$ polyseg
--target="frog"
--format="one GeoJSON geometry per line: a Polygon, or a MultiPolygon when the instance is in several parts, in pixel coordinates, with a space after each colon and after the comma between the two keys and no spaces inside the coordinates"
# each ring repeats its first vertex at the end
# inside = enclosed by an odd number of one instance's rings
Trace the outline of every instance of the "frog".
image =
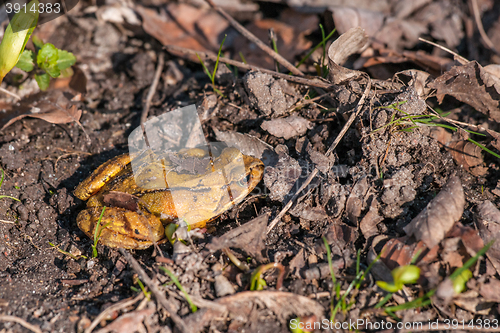
{"type": "Polygon", "coordinates": [[[137,249],[145,249],[156,243],[166,242],[165,227],[172,223],[182,221],[191,229],[204,227],[225,212],[242,201],[257,185],[263,177],[264,163],[258,158],[242,154],[238,148],[226,147],[217,156],[207,147],[201,148],[197,147],[168,153],[151,152],[139,154],[125,154],[114,157],[98,167],[91,175],[80,183],[73,192],[76,197],[87,202],[86,208],[77,215],[77,226],[92,240],[99,224],[100,231],[99,243],[114,248],[137,249]],[[105,200],[110,193],[125,193],[135,199],[136,205],[109,205],[105,200]],[[178,161],[189,161],[193,168],[184,166],[178,161]]]}

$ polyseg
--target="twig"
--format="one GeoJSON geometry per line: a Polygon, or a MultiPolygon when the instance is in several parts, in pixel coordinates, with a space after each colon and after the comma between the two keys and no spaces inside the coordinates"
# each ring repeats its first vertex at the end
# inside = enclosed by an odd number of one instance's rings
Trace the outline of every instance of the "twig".
{"type": "Polygon", "coordinates": [[[433,42],[420,37],[419,36],[419,40],[439,48],[453,55],[457,58],[460,59],[463,64],[469,63],[470,61],[457,53],[443,46],[433,42]]]}
{"type": "Polygon", "coordinates": [[[4,220],[0,219],[1,224],[2,223],[15,224],[15,222],[13,221],[4,220]]]}
{"type": "Polygon", "coordinates": [[[158,57],[158,62],[154,77],[146,98],[145,105],[145,106],[141,114],[140,122],[142,127],[144,132],[144,123],[146,122],[151,104],[153,98],[157,88],[161,74],[163,70],[164,64],[164,56],[163,52],[161,52],[158,57]]]}
{"type": "Polygon", "coordinates": [[[108,317],[109,314],[118,311],[136,303],[144,297],[144,293],[140,293],[139,295],[134,298],[131,297],[114,304],[107,308],[103,311],[95,318],[91,324],[84,332],[85,333],[91,333],[97,326],[103,320],[108,317]]]}
{"type": "Polygon", "coordinates": [[[499,54],[494,45],[487,35],[484,29],[481,19],[478,5],[477,0],[471,0],[471,4],[475,21],[481,37],[489,49],[490,48],[495,54],[499,54]]]}
{"type": "Polygon", "coordinates": [[[41,329],[38,327],[31,324],[20,318],[15,316],[5,315],[0,315],[0,321],[11,322],[15,322],[32,331],[38,333],[43,333],[41,329]]]}
{"type": "MultiPolygon", "coordinates": [[[[300,194],[311,182],[318,173],[319,171],[316,166],[304,183],[302,185],[296,192],[294,195],[282,209],[269,225],[267,229],[267,234],[269,234],[272,230],[281,220],[284,215],[293,205],[298,198],[300,194]]],[[[358,103],[356,112],[352,113],[350,117],[335,140],[326,153],[326,157],[329,157],[338,144],[345,134],[355,119],[359,114],[371,88],[371,82],[368,78],[368,82],[364,92],[358,103]]]]}
{"type": "MultiPolygon", "coordinates": [[[[323,81],[318,79],[310,79],[303,77],[299,77],[275,72],[275,71],[251,65],[238,61],[222,57],[220,57],[219,62],[225,63],[246,70],[254,70],[271,75],[278,78],[284,79],[288,81],[310,86],[315,87],[323,88],[327,89],[332,88],[332,84],[323,81]]],[[[217,61],[217,56],[210,53],[203,52],[190,49],[173,45],[167,45],[163,48],[170,52],[180,56],[189,55],[196,56],[197,53],[201,57],[207,58],[213,61],[217,61]]]]}
{"type": "Polygon", "coordinates": [[[137,273],[142,282],[147,285],[158,301],[169,314],[175,324],[180,331],[187,333],[188,331],[187,327],[183,320],[176,313],[175,309],[168,301],[165,296],[158,288],[158,287],[146,273],[135,259],[129,252],[124,249],[119,249],[120,253],[124,256],[127,261],[137,273]]]}
{"type": "Polygon", "coordinates": [[[262,50],[265,52],[275,60],[286,68],[295,75],[304,76],[304,74],[286,59],[277,53],[254,35],[233,18],[223,9],[217,6],[210,0],[206,0],[212,8],[213,8],[221,15],[240,33],[249,40],[254,43],[262,50]]]}
{"type": "Polygon", "coordinates": [[[0,86],[0,91],[17,99],[17,100],[21,100],[21,97],[14,93],[9,91],[8,90],[1,87],[0,86]]]}

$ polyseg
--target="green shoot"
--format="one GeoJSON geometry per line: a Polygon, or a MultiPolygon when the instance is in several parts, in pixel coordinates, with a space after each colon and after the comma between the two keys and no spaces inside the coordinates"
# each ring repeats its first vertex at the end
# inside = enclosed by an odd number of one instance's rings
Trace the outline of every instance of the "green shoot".
{"type": "Polygon", "coordinates": [[[268,264],[259,266],[254,272],[251,277],[251,283],[250,290],[254,291],[257,290],[263,290],[267,285],[265,281],[261,276],[266,271],[273,268],[278,268],[280,271],[276,285],[276,289],[280,290],[285,272],[283,265],[276,263],[270,263],[268,264]]]}
{"type": "MultiPolygon", "coordinates": [[[[433,115],[411,115],[398,108],[399,105],[406,103],[406,101],[402,101],[386,106],[376,107],[378,108],[393,109],[406,115],[395,120],[396,115],[395,112],[392,116],[390,122],[372,131],[370,135],[375,133],[382,129],[390,126],[393,128],[397,126],[411,125],[411,126],[398,130],[402,132],[410,132],[420,124],[428,126],[433,126],[445,128],[455,132],[459,130],[457,127],[445,124],[437,123],[435,121],[450,114],[449,112],[447,113],[440,114],[440,117],[433,115]]],[[[480,148],[484,151],[499,159],[500,159],[500,155],[485,147],[485,146],[470,138],[467,138],[467,140],[480,148]]],[[[465,132],[475,135],[482,136],[487,136],[484,134],[473,131],[464,129],[465,132]]]]}
{"type": "MultiPolygon", "coordinates": [[[[333,266],[331,255],[331,250],[327,241],[326,237],[322,236],[324,237],[322,238],[327,252],[327,258],[330,272],[332,281],[334,288],[337,284],[337,283],[333,266]]],[[[333,293],[331,296],[332,302],[332,306],[333,304],[333,293]]],[[[339,296],[337,293],[337,297],[339,296]]]]}
{"type": "Polygon", "coordinates": [[[385,281],[377,281],[376,284],[381,288],[391,293],[397,292],[403,288],[405,284],[412,284],[416,283],[420,276],[420,268],[416,266],[412,265],[406,265],[404,266],[399,266],[392,270],[391,274],[393,278],[393,282],[389,283],[385,281]]]}
{"type": "MultiPolygon", "coordinates": [[[[275,52],[275,53],[279,54],[276,41],[276,36],[274,31],[275,30],[271,28],[270,31],[270,38],[273,49],[275,52]]],[[[276,70],[279,74],[280,71],[280,67],[278,62],[276,62],[276,70]]]]}
{"type": "Polygon", "coordinates": [[[244,64],[247,64],[247,62],[242,52],[240,50],[239,55],[241,59],[244,64]]]}
{"type": "MultiPolygon", "coordinates": [[[[19,12],[15,14],[7,27],[0,45],[0,84],[4,78],[18,62],[32,33],[38,21],[38,11],[30,12],[19,11],[19,12]]],[[[37,9],[39,4],[37,0],[33,0],[27,5],[30,9],[33,5],[37,9]]]]}
{"type": "Polygon", "coordinates": [[[75,260],[77,260],[81,258],[88,259],[86,256],[82,255],[76,256],[68,252],[61,249],[56,245],[50,242],[49,241],[49,245],[54,248],[59,252],[70,257],[75,260]]]}
{"type": "Polygon", "coordinates": [[[112,223],[110,222],[103,226],[101,226],[101,221],[105,211],[106,207],[107,206],[104,206],[100,215],[99,219],[98,219],[96,227],[94,231],[94,242],[92,245],[93,254],[92,257],[95,258],[98,256],[97,247],[97,245],[102,233],[102,230],[112,223]]]}
{"type": "Polygon", "coordinates": [[[162,266],[158,267],[167,274],[181,291],[186,299],[186,300],[190,306],[192,312],[194,313],[197,311],[197,307],[196,306],[192,301],[187,293],[177,278],[171,271],[166,268],[162,266]]]}
{"type": "MultiPolygon", "coordinates": [[[[2,185],[4,180],[5,175],[4,170],[0,168],[0,171],[2,175],[1,174],[0,181],[0,189],[2,185]]],[[[11,196],[4,195],[0,195],[0,199],[7,198],[12,199],[19,202],[20,200],[11,196]]]]}
{"type": "Polygon", "coordinates": [[[214,68],[213,73],[210,73],[210,72],[199,55],[197,54],[196,54],[205,72],[209,78],[210,78],[213,90],[222,97],[224,97],[224,96],[221,91],[216,88],[215,85],[215,77],[219,63],[220,56],[222,52],[222,48],[224,43],[227,36],[228,35],[225,35],[219,48],[216,61],[214,68]]]}
{"type": "Polygon", "coordinates": [[[45,43],[34,35],[33,40],[36,50],[36,55],[33,51],[25,50],[22,54],[16,66],[24,71],[29,72],[36,68],[39,69],[35,75],[35,79],[41,90],[46,90],[49,86],[51,78],[56,78],[61,75],[65,76],[69,76],[73,73],[70,68],[76,61],[75,56],[70,52],[56,48],[52,43],[45,43]]]}
{"type": "MultiPolygon", "coordinates": [[[[143,293],[146,298],[146,299],[150,300],[150,298],[151,292],[146,291],[146,289],[141,280],[138,277],[134,279],[134,283],[136,283],[139,285],[140,289],[143,293]]],[[[132,286],[129,288],[135,292],[139,292],[139,289],[136,288],[132,286]]]]}
{"type": "MultiPolygon", "coordinates": [[[[464,286],[469,277],[469,273],[464,272],[467,270],[478,261],[480,257],[484,255],[494,243],[494,240],[483,247],[475,256],[471,258],[461,267],[455,270],[449,277],[454,283],[454,287],[455,291],[460,290],[459,287],[464,286]],[[455,288],[455,284],[457,285],[455,288]]],[[[395,319],[399,321],[400,319],[393,313],[397,311],[426,306],[431,304],[431,298],[435,293],[437,289],[432,289],[423,296],[416,299],[410,302],[395,306],[392,306],[384,308],[384,311],[395,319]]]]}
{"type": "MultiPolygon", "coordinates": [[[[336,30],[335,28],[333,31],[329,33],[326,37],[323,38],[321,42],[314,47],[308,52],[304,58],[302,58],[296,66],[296,68],[297,68],[305,62],[319,47],[323,47],[323,51],[325,55],[326,53],[326,42],[332,37],[336,30]]],[[[323,32],[323,29],[321,25],[321,29],[323,32]]]]}

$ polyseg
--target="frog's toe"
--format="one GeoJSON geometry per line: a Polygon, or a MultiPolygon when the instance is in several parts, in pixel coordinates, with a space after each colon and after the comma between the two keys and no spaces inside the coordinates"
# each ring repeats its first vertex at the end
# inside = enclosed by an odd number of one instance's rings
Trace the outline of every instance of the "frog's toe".
{"type": "MultiPolygon", "coordinates": [[[[107,207],[101,219],[100,225],[102,230],[99,241],[102,244],[110,247],[132,249],[144,249],[152,245],[153,241],[160,242],[165,239],[164,228],[160,220],[154,215],[148,212],[142,212],[132,211],[118,207],[107,207]]],[[[80,229],[88,236],[93,239],[98,220],[102,211],[102,207],[91,207],[80,212],[77,218],[77,223],[80,229]]]]}

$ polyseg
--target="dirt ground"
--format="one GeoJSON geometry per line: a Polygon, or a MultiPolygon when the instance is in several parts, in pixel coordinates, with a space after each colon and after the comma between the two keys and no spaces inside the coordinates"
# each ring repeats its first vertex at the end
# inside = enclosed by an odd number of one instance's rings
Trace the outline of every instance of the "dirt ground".
{"type": "MultiPolygon", "coordinates": [[[[38,27],[34,34],[77,56],[74,78],[54,80],[47,92],[39,92],[33,77],[15,68],[1,86],[21,96],[21,102],[1,94],[0,127],[42,100],[56,101],[85,92],[76,106],[83,112],[79,121],[57,124],[26,116],[0,131],[0,166],[5,175],[0,194],[20,199],[0,198],[0,332],[31,332],[15,318],[36,326],[40,332],[172,332],[185,330],[189,332],[289,332],[291,322],[329,322],[332,310],[346,293],[346,303],[335,314],[336,323],[363,320],[386,325],[383,329],[360,325],[357,330],[395,332],[397,323],[422,323],[443,332],[456,320],[455,332],[480,328],[497,329],[500,310],[500,245],[494,243],[485,256],[468,266],[471,275],[461,292],[454,291],[452,273],[464,265],[500,232],[499,159],[487,151],[498,154],[500,79],[493,66],[500,58],[480,34],[482,28],[494,46],[500,39],[500,3],[493,1],[421,1],[418,6],[404,1],[354,1],[353,8],[310,1],[238,2],[221,6],[268,46],[270,27],[278,36],[278,52],[294,65],[322,39],[320,22],[328,34],[336,26],[337,31],[325,46],[325,75],[321,80],[321,47],[299,68],[306,76],[302,77],[279,64],[280,75],[274,75],[278,64],[215,11],[197,1],[178,3],[155,1],[82,1],[66,15],[38,27]],[[136,279],[147,282],[124,252],[98,244],[98,257],[92,258],[92,240],[79,229],[75,219],[86,203],[73,195],[74,188],[109,158],[128,152],[128,135],[140,125],[141,113],[150,104],[149,118],[195,103],[207,141],[223,141],[265,162],[264,178],[242,203],[226,212],[207,226],[207,232],[186,245],[165,243],[154,249],[129,251],[157,287],[147,300],[136,279]],[[215,55],[225,33],[224,56],[241,62],[240,52],[249,63],[269,72],[219,65],[214,87],[191,49],[215,55]],[[392,281],[391,270],[412,262],[421,270],[417,280],[402,287],[382,307],[375,306],[388,294],[375,282],[392,281]],[[348,32],[358,17],[368,35],[369,47],[343,53],[329,48],[331,41],[348,32]],[[262,275],[267,284],[262,291],[250,291],[252,272],[269,262],[275,265],[262,275]],[[159,266],[168,267],[199,309],[194,314],[184,295],[159,266]],[[420,36],[451,49],[472,62],[461,62],[445,51],[418,40],[420,36]],[[162,53],[165,61],[151,99],[147,99],[162,53]],[[393,308],[423,297],[423,301],[407,309],[393,308]],[[243,263],[238,267],[229,259],[228,250],[243,263]],[[360,270],[370,272],[353,288],[360,270]],[[476,5],[482,24],[479,29],[473,13],[476,5]],[[430,121],[422,115],[434,114],[430,107],[441,113],[430,121]],[[168,302],[162,306],[158,293],[168,302]]],[[[343,51],[356,43],[341,41],[335,46],[343,51]]],[[[315,331],[349,331],[330,326],[315,331]]],[[[203,58],[211,71],[215,62],[203,58]]]]}

